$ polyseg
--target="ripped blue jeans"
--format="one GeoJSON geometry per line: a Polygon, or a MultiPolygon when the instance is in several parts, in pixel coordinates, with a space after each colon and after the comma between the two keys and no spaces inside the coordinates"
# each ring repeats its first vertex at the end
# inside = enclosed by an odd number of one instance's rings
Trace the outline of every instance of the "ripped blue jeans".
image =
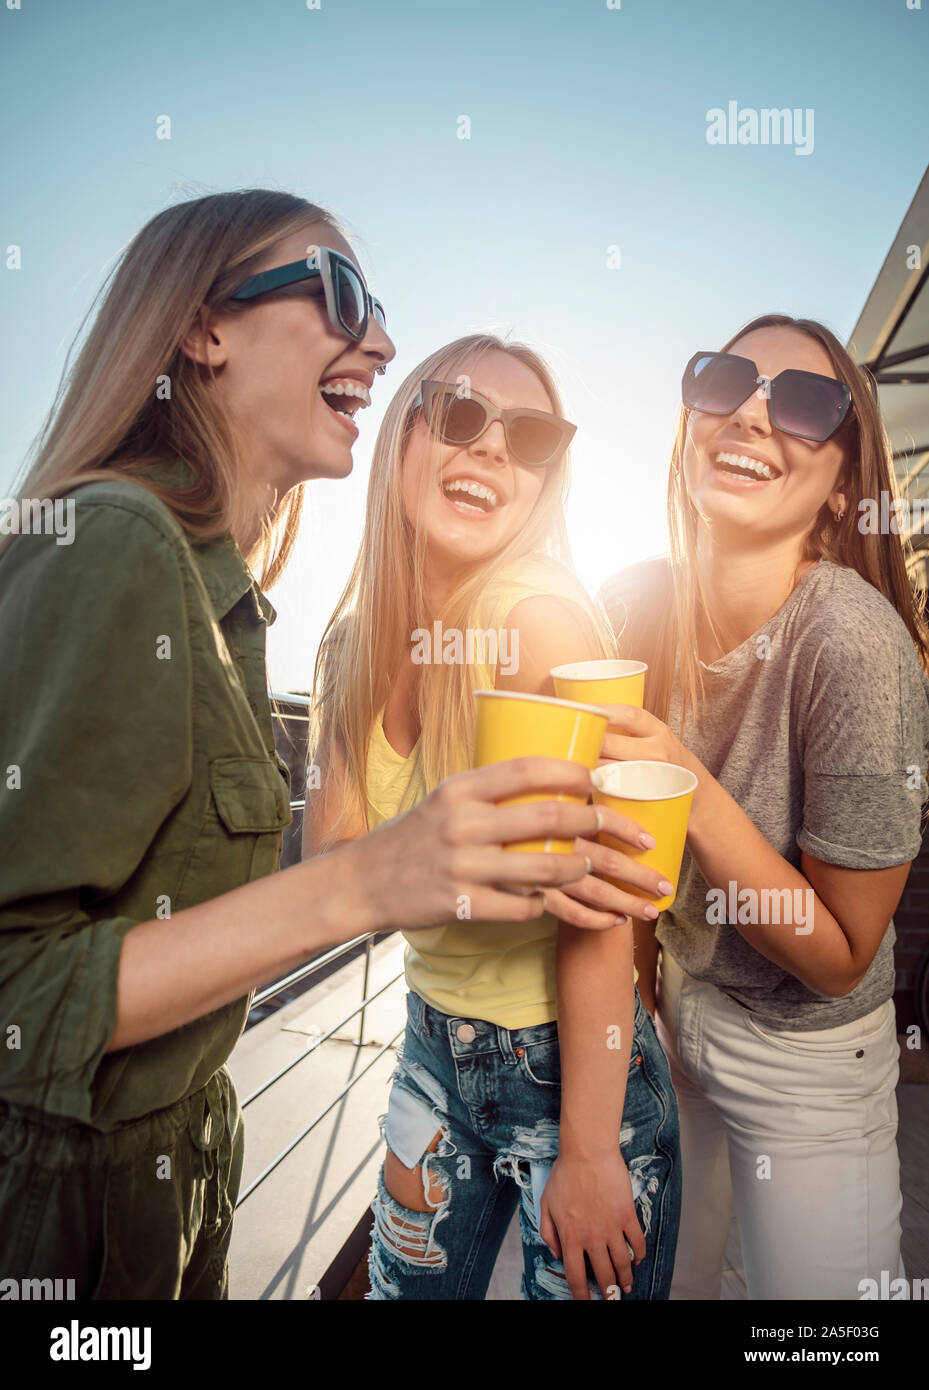
{"type": "MultiPolygon", "coordinates": [[[[500,1247],[518,1202],[524,1262],[522,1293],[527,1300],[571,1299],[562,1266],[539,1235],[539,1198],[557,1153],[561,1086],[557,1022],[510,1030],[480,1019],[447,1016],[410,991],[406,1034],[381,1129],[390,1149],[408,1169],[423,1164],[425,1212],[403,1207],[387,1193],[381,1167],[369,1264],[371,1299],[483,1300],[500,1247]],[[441,1135],[436,1150],[427,1152],[437,1133],[441,1135]]],[[[641,1300],[669,1298],[681,1204],[678,1110],[667,1063],[652,1021],[636,993],[634,1032],[619,1144],[631,1181],[638,1219],[646,1241],[646,1258],[633,1269],[633,1290],[626,1296],[613,1286],[608,1297],[641,1300]]],[[[602,1297],[587,1268],[591,1299],[602,1297]]]]}

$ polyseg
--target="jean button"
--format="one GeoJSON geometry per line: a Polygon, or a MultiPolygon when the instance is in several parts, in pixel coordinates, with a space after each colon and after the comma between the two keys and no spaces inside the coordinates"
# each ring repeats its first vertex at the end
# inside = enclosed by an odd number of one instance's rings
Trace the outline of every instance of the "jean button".
{"type": "Polygon", "coordinates": [[[461,1023],[456,1030],[456,1036],[458,1040],[464,1043],[469,1043],[473,1042],[476,1036],[476,1029],[469,1023],[461,1023]]]}

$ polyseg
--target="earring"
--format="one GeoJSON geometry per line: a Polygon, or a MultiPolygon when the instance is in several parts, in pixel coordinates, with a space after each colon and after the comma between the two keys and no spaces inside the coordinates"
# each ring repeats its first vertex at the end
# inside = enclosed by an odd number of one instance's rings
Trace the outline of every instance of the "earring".
{"type": "Polygon", "coordinates": [[[835,520],[838,522],[842,520],[845,514],[844,508],[841,508],[834,513],[835,520]]]}

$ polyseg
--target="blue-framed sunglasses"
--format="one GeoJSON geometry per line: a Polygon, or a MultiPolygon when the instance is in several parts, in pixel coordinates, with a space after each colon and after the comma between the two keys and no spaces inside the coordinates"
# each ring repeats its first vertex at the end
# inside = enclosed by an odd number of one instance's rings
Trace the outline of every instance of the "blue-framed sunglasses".
{"type": "MultiPolygon", "coordinates": [[[[349,258],[331,248],[316,246],[306,258],[251,275],[228,298],[239,302],[251,300],[277,289],[319,276],[322,282],[329,321],[336,330],[353,341],[361,341],[366,333],[371,315],[381,327],[386,329],[386,316],[382,303],[370,293],[359,270],[349,258]]],[[[387,368],[382,364],[374,370],[383,373],[387,368]]]]}

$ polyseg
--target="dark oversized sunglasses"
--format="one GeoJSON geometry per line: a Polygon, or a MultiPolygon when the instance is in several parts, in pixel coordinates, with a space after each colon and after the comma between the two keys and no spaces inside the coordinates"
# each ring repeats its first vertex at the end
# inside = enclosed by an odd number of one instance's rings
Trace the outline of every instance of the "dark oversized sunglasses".
{"type": "Polygon", "coordinates": [[[798,369],[787,369],[772,379],[760,375],[756,364],[749,359],[731,352],[697,352],[686,365],[682,381],[682,399],[685,407],[710,414],[727,415],[733,412],[760,386],[765,390],[771,423],[782,432],[821,443],[831,436],[845,420],[851,403],[851,393],[845,383],[830,377],[798,369]]]}
{"type": "Polygon", "coordinates": [[[318,277],[322,282],[328,316],[333,327],[351,340],[359,341],[364,338],[371,315],[382,328],[386,328],[386,316],[382,303],[371,295],[359,270],[348,257],[330,248],[317,247],[306,258],[250,276],[228,297],[234,301],[247,301],[282,287],[318,277]]]}
{"type": "Polygon", "coordinates": [[[474,391],[462,396],[457,387],[443,381],[423,380],[416,404],[421,405],[426,422],[435,437],[447,444],[463,446],[474,443],[496,419],[502,422],[508,449],[520,463],[539,467],[553,464],[563,454],[576,430],[576,426],[552,413],[526,408],[499,409],[495,404],[474,391]]]}

